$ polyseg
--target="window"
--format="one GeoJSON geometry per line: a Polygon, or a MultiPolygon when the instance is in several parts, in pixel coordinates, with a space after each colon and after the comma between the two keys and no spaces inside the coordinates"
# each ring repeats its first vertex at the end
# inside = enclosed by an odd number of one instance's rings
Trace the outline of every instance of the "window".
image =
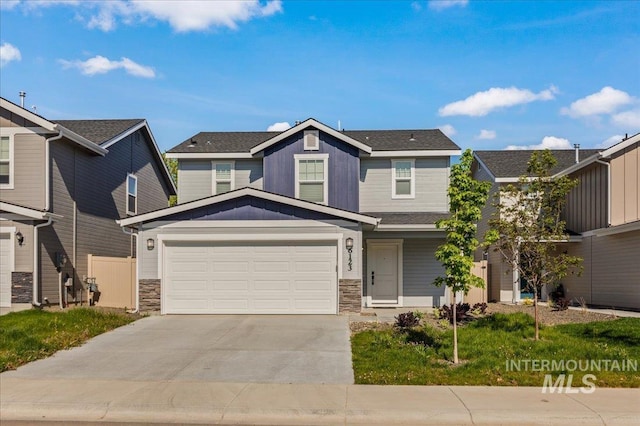
{"type": "Polygon", "coordinates": [[[234,189],[234,162],[212,162],[213,178],[213,195],[216,195],[228,192],[234,189]]]}
{"type": "Polygon", "coordinates": [[[304,151],[315,151],[319,150],[319,130],[304,130],[304,151]]]}
{"type": "Polygon", "coordinates": [[[135,215],[137,212],[137,177],[132,174],[127,174],[127,214],[131,214],[135,215]]]}
{"type": "Polygon", "coordinates": [[[13,178],[12,180],[13,172],[13,161],[12,142],[9,136],[2,136],[0,139],[0,187],[6,189],[13,189],[13,178]]]}
{"type": "Polygon", "coordinates": [[[295,155],[295,169],[296,181],[295,196],[300,199],[323,204],[328,204],[328,183],[327,179],[328,171],[328,154],[308,154],[306,155],[295,155]]]}
{"type": "Polygon", "coordinates": [[[415,198],[415,164],[413,159],[406,160],[392,160],[392,198],[415,198]]]}

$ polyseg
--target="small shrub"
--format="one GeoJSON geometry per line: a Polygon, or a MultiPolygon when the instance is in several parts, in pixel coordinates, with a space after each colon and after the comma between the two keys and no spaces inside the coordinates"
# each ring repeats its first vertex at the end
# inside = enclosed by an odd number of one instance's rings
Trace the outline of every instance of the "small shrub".
{"type": "Polygon", "coordinates": [[[410,328],[419,325],[420,320],[413,312],[409,311],[410,312],[399,314],[396,318],[395,326],[402,329],[410,328]]]}
{"type": "Polygon", "coordinates": [[[567,310],[570,304],[570,299],[566,298],[563,297],[556,300],[554,304],[555,305],[554,310],[558,311],[562,311],[567,310]]]}
{"type": "Polygon", "coordinates": [[[528,299],[524,299],[520,302],[522,302],[522,305],[527,306],[533,306],[534,301],[532,300],[534,299],[526,298],[528,299]]]}
{"type": "MultiPolygon", "coordinates": [[[[469,304],[460,302],[456,306],[456,322],[460,322],[466,318],[471,308],[469,304]]],[[[441,313],[442,318],[447,319],[453,325],[453,304],[449,305],[443,305],[441,313]]]]}
{"type": "Polygon", "coordinates": [[[471,309],[471,314],[475,315],[476,316],[480,316],[485,315],[487,307],[487,303],[475,303],[471,309]]]}

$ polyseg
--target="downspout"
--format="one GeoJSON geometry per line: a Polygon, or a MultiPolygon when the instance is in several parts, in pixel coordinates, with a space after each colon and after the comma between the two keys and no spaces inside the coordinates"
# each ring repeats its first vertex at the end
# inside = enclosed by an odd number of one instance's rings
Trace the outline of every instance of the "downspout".
{"type": "Polygon", "coordinates": [[[611,227],[611,191],[612,187],[611,178],[611,163],[600,160],[596,160],[595,162],[607,166],[607,227],[611,227]]]}
{"type": "Polygon", "coordinates": [[[52,224],[53,218],[49,215],[48,221],[44,223],[34,226],[33,239],[34,248],[33,259],[34,264],[33,265],[33,296],[32,305],[39,308],[42,304],[38,301],[38,297],[39,261],[39,245],[38,232],[39,228],[48,226],[52,224]]]}
{"type": "Polygon", "coordinates": [[[139,254],[138,239],[138,233],[132,230],[127,232],[127,228],[123,227],[122,230],[126,235],[129,235],[135,238],[136,261],[135,284],[134,282],[136,292],[135,297],[135,309],[127,312],[134,314],[139,312],[139,265],[138,258],[139,254]]]}

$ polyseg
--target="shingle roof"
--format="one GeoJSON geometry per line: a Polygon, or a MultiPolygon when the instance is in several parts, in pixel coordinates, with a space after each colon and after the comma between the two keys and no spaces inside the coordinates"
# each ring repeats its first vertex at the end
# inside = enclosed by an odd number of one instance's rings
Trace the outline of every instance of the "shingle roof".
{"type": "MultiPolygon", "coordinates": [[[[489,150],[487,151],[474,151],[474,153],[496,178],[516,178],[526,174],[527,170],[527,164],[534,150],[507,150],[493,151],[489,150]]],[[[551,150],[557,161],[557,165],[550,171],[553,175],[575,164],[575,150],[551,150]]],[[[593,149],[583,149],[579,151],[579,158],[581,161],[599,152],[601,150],[593,149]]]]}
{"type": "Polygon", "coordinates": [[[380,225],[399,225],[408,224],[413,225],[434,224],[439,220],[449,218],[450,213],[419,212],[402,213],[388,212],[368,212],[362,214],[379,218],[381,219],[380,225]]]}
{"type": "Polygon", "coordinates": [[[131,128],[144,121],[143,119],[102,119],[98,120],[54,120],[53,122],[58,124],[99,145],[104,143],[125,132],[131,128]]]}
{"type": "MultiPolygon", "coordinates": [[[[365,130],[343,131],[344,135],[371,147],[374,151],[417,150],[459,150],[459,147],[438,129],[428,130],[365,130]]],[[[214,153],[247,152],[253,147],[279,134],[281,132],[259,132],[201,132],[186,140],[168,151],[172,153],[214,153]]]]}

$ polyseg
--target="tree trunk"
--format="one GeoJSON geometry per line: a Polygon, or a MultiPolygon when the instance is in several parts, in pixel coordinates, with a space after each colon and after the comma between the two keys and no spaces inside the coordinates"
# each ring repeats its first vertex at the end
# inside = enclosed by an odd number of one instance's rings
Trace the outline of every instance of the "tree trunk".
{"type": "Polygon", "coordinates": [[[538,309],[538,304],[537,289],[538,288],[534,287],[534,308],[535,328],[535,341],[539,340],[539,328],[538,309]]]}
{"type": "Polygon", "coordinates": [[[458,351],[457,328],[457,315],[456,296],[455,292],[451,292],[453,293],[453,306],[452,310],[453,320],[453,336],[454,344],[453,353],[454,363],[457,364],[459,363],[458,356],[458,351]]]}

